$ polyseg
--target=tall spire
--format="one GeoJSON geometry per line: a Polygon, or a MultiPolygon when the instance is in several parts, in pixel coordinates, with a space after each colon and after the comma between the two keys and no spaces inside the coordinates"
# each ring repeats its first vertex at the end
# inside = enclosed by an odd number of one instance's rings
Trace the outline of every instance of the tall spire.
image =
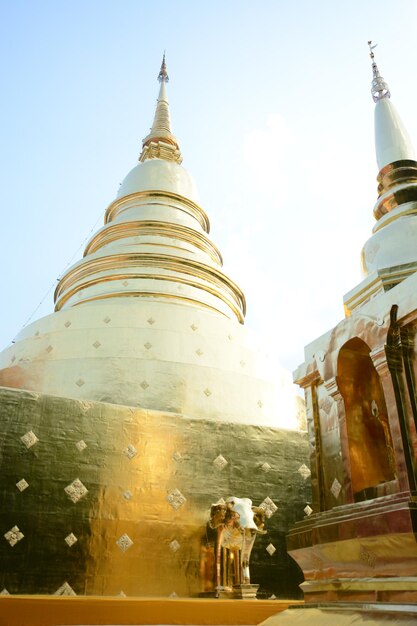
{"type": "Polygon", "coordinates": [[[148,159],[159,158],[178,163],[182,163],[182,157],[177,140],[172,133],[168,100],[166,90],[166,84],[169,80],[166,65],[165,56],[164,52],[160,70],[158,76],[160,87],[153,123],[149,134],[144,138],[143,142],[142,151],[138,161],[142,162],[148,159]]]}
{"type": "Polygon", "coordinates": [[[380,74],[378,67],[375,61],[375,56],[373,51],[377,44],[372,45],[372,41],[368,41],[372,63],[373,78],[372,80],[371,91],[373,99],[376,104],[375,109],[375,143],[377,163],[380,170],[389,164],[399,161],[415,159],[414,149],[412,143],[396,109],[390,99],[391,95],[388,85],[380,74]]]}

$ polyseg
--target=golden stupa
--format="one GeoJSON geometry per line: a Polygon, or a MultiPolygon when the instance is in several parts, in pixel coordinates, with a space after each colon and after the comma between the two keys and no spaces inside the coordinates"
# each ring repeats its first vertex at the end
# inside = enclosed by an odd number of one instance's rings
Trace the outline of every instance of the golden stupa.
{"type": "Polygon", "coordinates": [[[90,239],[83,258],[63,274],[55,292],[55,312],[24,328],[14,343],[0,354],[0,440],[1,444],[0,589],[6,593],[190,596],[213,592],[213,540],[206,528],[210,504],[232,495],[249,497],[266,511],[268,534],[257,539],[253,557],[252,576],[263,595],[297,596],[301,574],[285,552],[285,532],[296,519],[302,519],[309,497],[306,438],[304,432],[276,427],[286,415],[290,424],[297,409],[289,388],[277,394],[277,374],[249,340],[244,325],[245,299],[241,290],[222,270],[222,256],[208,236],[210,220],[200,206],[194,181],[183,165],[178,140],[172,135],[166,88],[168,77],[164,58],[159,75],[160,87],[152,129],[144,140],[139,162],[126,176],[115,199],[106,210],[104,226],[90,239]]]}

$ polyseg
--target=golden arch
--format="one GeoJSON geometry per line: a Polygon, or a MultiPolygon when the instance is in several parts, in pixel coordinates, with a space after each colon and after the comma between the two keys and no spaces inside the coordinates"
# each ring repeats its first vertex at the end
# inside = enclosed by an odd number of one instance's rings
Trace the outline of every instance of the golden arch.
{"type": "Polygon", "coordinates": [[[353,338],[343,345],[338,356],[338,372],[337,381],[344,402],[351,472],[352,489],[355,501],[363,500],[374,497],[373,488],[380,484],[393,480],[395,476],[395,466],[393,454],[392,440],[388,420],[387,410],[381,382],[370,356],[370,348],[364,341],[358,338],[353,338]]]}

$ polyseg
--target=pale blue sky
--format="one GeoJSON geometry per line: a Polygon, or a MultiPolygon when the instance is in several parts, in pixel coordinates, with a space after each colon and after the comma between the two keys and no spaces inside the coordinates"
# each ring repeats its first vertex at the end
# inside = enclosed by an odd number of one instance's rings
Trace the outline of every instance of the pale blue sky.
{"type": "MultiPolygon", "coordinates": [[[[2,191],[0,348],[6,345],[17,333],[80,246],[115,195],[120,181],[136,163],[142,140],[151,124],[158,87],[156,79],[164,47],[171,79],[169,89],[173,127],[181,145],[185,166],[195,176],[202,204],[212,221],[212,237],[223,253],[226,272],[240,284],[248,299],[247,324],[258,332],[260,345],[271,349],[290,370],[303,360],[303,346],[343,318],[342,296],[360,281],[359,253],[373,226],[372,208],[376,198],[376,167],[373,142],[373,105],[370,93],[371,71],[366,42],[370,38],[378,42],[376,57],[382,74],[391,87],[392,98],[412,138],[417,141],[416,85],[417,35],[417,6],[414,0],[289,1],[280,0],[191,2],[187,1],[4,1],[0,2],[1,129],[0,183],[2,191]]],[[[53,311],[52,291],[33,319],[53,311]]]]}

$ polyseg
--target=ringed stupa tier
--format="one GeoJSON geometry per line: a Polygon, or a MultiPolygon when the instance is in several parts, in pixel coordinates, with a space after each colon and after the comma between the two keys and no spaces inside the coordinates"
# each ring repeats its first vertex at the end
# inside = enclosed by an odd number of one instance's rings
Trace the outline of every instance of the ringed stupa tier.
{"type": "MultiPolygon", "coordinates": [[[[209,237],[209,219],[199,203],[195,182],[183,166],[179,142],[172,133],[166,89],[168,76],[164,58],[159,76],[160,88],[152,129],[145,138],[138,163],[127,175],[105,214],[104,226],[88,241],[83,258],[62,275],[55,293],[55,312],[24,328],[13,345],[0,353],[0,605],[4,594],[112,595],[131,596],[192,596],[215,593],[215,532],[207,527],[211,505],[232,496],[248,498],[266,511],[268,532],[255,542],[251,575],[265,595],[297,595],[300,572],[285,554],[285,533],[294,519],[300,519],[309,499],[306,436],[297,429],[297,406],[290,375],[270,364],[244,326],[245,300],[241,289],[223,272],[220,252],[209,237]]],[[[222,575],[230,589],[237,580],[238,561],[224,554],[222,575]]]]}
{"type": "MultiPolygon", "coordinates": [[[[209,237],[209,219],[199,203],[196,186],[190,174],[181,164],[182,158],[178,142],[172,132],[166,87],[168,76],[164,57],[159,75],[160,87],[153,124],[144,140],[139,162],[128,174],[120,186],[116,198],[105,211],[105,225],[88,241],[83,258],[62,275],[55,292],[55,312],[23,329],[13,345],[0,354],[0,384],[70,397],[119,403],[153,409],[175,411],[198,417],[276,424],[277,407],[271,377],[271,365],[258,357],[244,328],[245,298],[240,288],[223,272],[221,254],[209,237]]],[[[281,405],[286,391],[281,390],[281,405]]]]}

